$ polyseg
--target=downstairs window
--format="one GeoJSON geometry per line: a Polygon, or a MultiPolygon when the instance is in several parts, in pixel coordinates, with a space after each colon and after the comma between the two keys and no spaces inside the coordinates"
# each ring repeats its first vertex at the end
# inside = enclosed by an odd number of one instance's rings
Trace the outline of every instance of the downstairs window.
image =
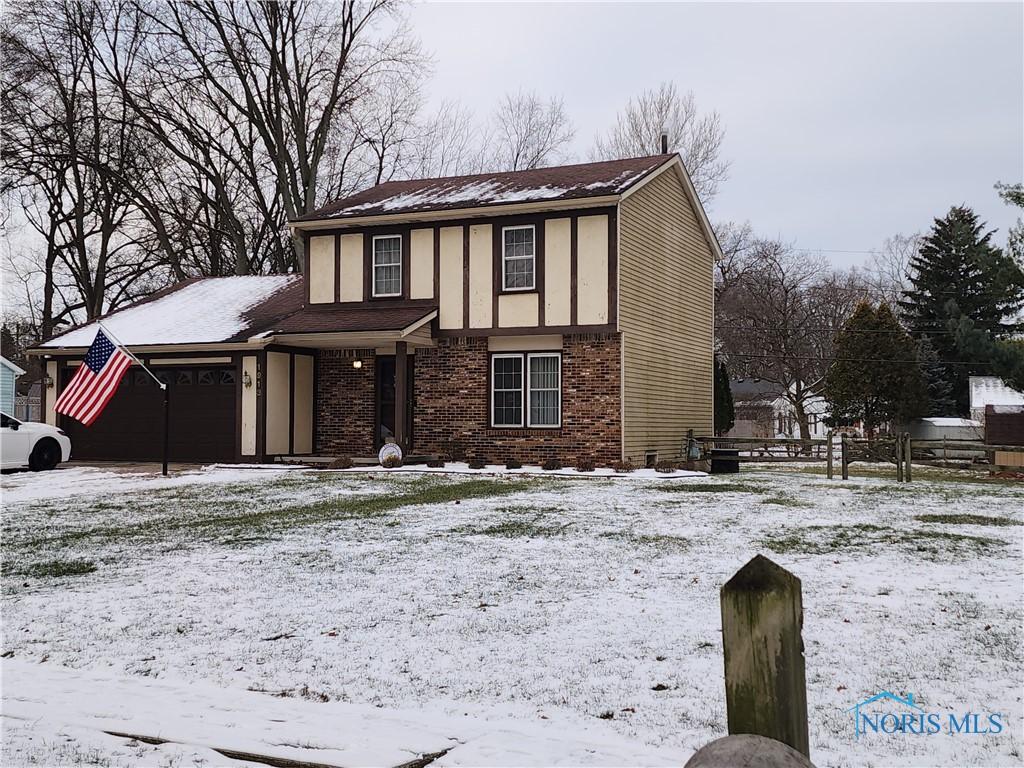
{"type": "Polygon", "coordinates": [[[560,426],[561,403],[561,353],[502,353],[492,355],[491,382],[491,427],[501,427],[556,428],[560,426]]]}

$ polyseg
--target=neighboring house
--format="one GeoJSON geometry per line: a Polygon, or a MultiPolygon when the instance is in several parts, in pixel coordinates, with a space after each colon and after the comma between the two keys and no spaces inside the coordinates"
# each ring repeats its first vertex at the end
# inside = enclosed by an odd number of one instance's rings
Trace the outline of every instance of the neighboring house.
{"type": "Polygon", "coordinates": [[[984,425],[986,418],[986,410],[988,406],[1024,406],[1024,394],[1009,387],[999,377],[985,376],[970,376],[969,381],[970,407],[970,418],[984,425]]]}
{"type": "Polygon", "coordinates": [[[24,394],[15,394],[14,417],[22,421],[29,421],[38,422],[41,418],[41,386],[40,382],[34,382],[26,389],[24,394]]]}
{"type": "Polygon", "coordinates": [[[4,357],[0,356],[0,410],[9,415],[14,416],[16,380],[20,375],[26,374],[24,370],[4,357]]]}
{"type": "MultiPolygon", "coordinates": [[[[389,438],[415,454],[466,453],[497,461],[591,458],[602,464],[626,457],[638,463],[679,456],[687,429],[710,435],[713,427],[713,263],[720,249],[677,154],[515,172],[384,183],[289,222],[306,246],[302,276],[230,277],[186,281],[104,319],[105,328],[143,358],[170,384],[172,458],[180,460],[262,461],[285,455],[371,455],[389,438]]],[[[94,324],[57,336],[37,349],[57,387],[45,390],[44,415],[71,432],[77,458],[157,458],[160,452],[161,412],[158,388],[135,366],[101,418],[89,430],[54,415],[53,404],[95,334],[94,324]]]]}
{"type": "MultiPolygon", "coordinates": [[[[735,421],[733,428],[727,433],[727,437],[750,437],[765,438],[780,437],[789,438],[801,436],[795,408],[784,395],[784,388],[777,384],[756,378],[739,378],[729,381],[734,403],[735,421]]],[[[829,414],[826,401],[819,396],[811,396],[805,400],[805,411],[808,417],[809,437],[826,438],[829,428],[825,422],[829,414]]]]}

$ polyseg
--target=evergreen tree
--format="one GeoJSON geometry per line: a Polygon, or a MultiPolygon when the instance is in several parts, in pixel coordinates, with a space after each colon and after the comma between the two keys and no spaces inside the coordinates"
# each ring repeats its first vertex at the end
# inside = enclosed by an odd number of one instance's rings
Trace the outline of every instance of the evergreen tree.
{"type": "Polygon", "coordinates": [[[917,355],[917,345],[902,327],[890,307],[883,302],[877,309],[867,302],[862,302],[837,336],[834,361],[826,374],[823,393],[831,408],[833,424],[861,421],[868,435],[887,422],[905,423],[927,412],[927,391],[917,355]]]}
{"type": "Polygon", "coordinates": [[[957,413],[957,405],[953,394],[952,377],[947,366],[943,365],[929,335],[922,335],[919,341],[919,357],[921,361],[921,367],[928,396],[929,407],[927,413],[932,416],[948,416],[957,413]]]}
{"type": "Polygon", "coordinates": [[[969,208],[958,206],[952,208],[945,218],[935,220],[932,230],[923,240],[918,253],[910,262],[910,288],[904,292],[904,298],[900,303],[905,321],[918,340],[927,334],[938,360],[944,367],[958,414],[967,415],[969,408],[968,376],[989,373],[989,362],[983,351],[963,346],[955,332],[963,317],[998,340],[1016,329],[1016,323],[1006,321],[1024,305],[1024,274],[1016,263],[991,243],[993,232],[984,232],[984,225],[969,208]]]}
{"type": "Polygon", "coordinates": [[[733,427],[735,420],[734,402],[732,397],[728,371],[723,361],[715,355],[714,404],[714,430],[716,435],[724,435],[733,427]]]}

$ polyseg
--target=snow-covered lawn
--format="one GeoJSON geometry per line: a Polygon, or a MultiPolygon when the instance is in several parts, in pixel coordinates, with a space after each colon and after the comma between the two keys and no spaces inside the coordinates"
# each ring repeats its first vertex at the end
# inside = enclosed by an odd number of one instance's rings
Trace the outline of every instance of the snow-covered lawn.
{"type": "Polygon", "coordinates": [[[3,764],[231,764],[200,731],[217,723],[197,713],[237,708],[238,738],[261,722],[281,723],[279,746],[298,733],[296,749],[346,750],[353,763],[387,763],[397,755],[452,748],[433,764],[682,763],[699,746],[726,732],[718,589],[748,558],[761,551],[802,578],[812,760],[823,765],[1020,765],[1024,751],[1023,485],[922,472],[909,486],[878,478],[830,482],[816,473],[745,468],[741,476],[655,480],[371,474],[220,468],[168,478],[78,468],[3,476],[3,764]],[[1007,728],[999,735],[868,735],[855,742],[850,706],[881,690],[911,694],[930,711],[1003,713],[1007,728]],[[123,717],[166,718],[176,744],[152,746],[102,734],[112,726],[89,725],[90,706],[112,719],[116,702],[139,700],[123,717]],[[366,724],[376,711],[405,735],[403,742],[366,724]]]}

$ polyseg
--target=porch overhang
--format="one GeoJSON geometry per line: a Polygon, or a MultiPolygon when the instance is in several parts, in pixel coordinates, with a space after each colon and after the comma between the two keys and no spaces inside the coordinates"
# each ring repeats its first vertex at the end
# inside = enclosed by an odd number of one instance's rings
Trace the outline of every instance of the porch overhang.
{"type": "Polygon", "coordinates": [[[282,328],[263,332],[249,339],[249,343],[262,345],[279,344],[290,346],[321,349],[372,348],[392,347],[402,341],[410,348],[436,346],[430,323],[438,317],[438,309],[431,307],[425,308],[382,311],[375,322],[373,315],[379,314],[371,310],[309,310],[287,319],[287,324],[282,328]]]}

